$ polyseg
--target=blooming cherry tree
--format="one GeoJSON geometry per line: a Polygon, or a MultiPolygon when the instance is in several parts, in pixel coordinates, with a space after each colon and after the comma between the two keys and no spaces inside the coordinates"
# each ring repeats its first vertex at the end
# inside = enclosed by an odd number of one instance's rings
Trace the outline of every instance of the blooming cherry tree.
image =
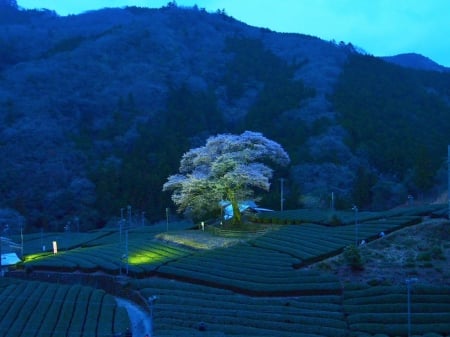
{"type": "Polygon", "coordinates": [[[163,186],[163,191],[173,191],[172,200],[178,207],[179,212],[189,209],[198,216],[218,208],[220,201],[226,199],[231,203],[233,210],[232,223],[237,224],[241,223],[241,214],[238,206],[238,202],[246,199],[253,198],[255,190],[269,190],[273,170],[267,165],[268,161],[283,166],[289,165],[290,158],[281,145],[264,137],[261,133],[246,131],[240,135],[223,134],[208,138],[205,146],[192,149],[184,154],[180,162],[179,173],[168,177],[167,181],[163,186]]]}

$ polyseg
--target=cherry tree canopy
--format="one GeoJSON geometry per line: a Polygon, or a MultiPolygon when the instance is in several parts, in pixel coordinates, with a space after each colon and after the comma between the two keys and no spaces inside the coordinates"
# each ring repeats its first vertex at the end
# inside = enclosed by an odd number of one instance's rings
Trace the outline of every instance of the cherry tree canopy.
{"type": "Polygon", "coordinates": [[[171,175],[163,186],[163,191],[173,191],[172,199],[177,206],[179,213],[189,208],[196,217],[219,208],[220,200],[229,200],[233,207],[233,223],[241,223],[241,216],[238,205],[238,201],[254,197],[255,190],[269,190],[273,171],[266,163],[271,162],[283,166],[289,165],[290,159],[280,144],[266,138],[261,133],[246,131],[240,135],[223,134],[208,138],[205,146],[189,150],[182,157],[178,174],[171,175]]]}

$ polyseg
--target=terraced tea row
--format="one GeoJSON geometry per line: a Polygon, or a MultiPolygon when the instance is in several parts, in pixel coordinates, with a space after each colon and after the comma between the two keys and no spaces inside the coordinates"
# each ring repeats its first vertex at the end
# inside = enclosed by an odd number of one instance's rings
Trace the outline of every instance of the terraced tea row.
{"type": "Polygon", "coordinates": [[[87,336],[111,336],[124,331],[130,323],[125,309],[118,307],[114,298],[103,291],[77,285],[61,285],[39,282],[11,280],[0,284],[0,336],[10,337],[25,336],[32,336],[36,337],[45,336],[63,337],[72,336],[82,337],[87,336]]]}
{"type": "Polygon", "coordinates": [[[421,219],[415,216],[403,216],[386,220],[385,219],[357,224],[342,226],[331,227],[309,223],[298,225],[288,225],[282,226],[277,230],[271,231],[264,235],[250,242],[254,246],[288,254],[293,257],[299,259],[298,267],[321,260],[329,256],[335,255],[339,253],[347,246],[363,240],[368,241],[380,237],[380,233],[388,233],[396,229],[411,225],[417,223],[421,219]]]}
{"type": "MultiPolygon", "coordinates": [[[[368,336],[378,334],[384,334],[388,336],[404,336],[408,328],[407,286],[381,286],[370,288],[359,285],[344,291],[344,299],[343,303],[351,333],[350,336],[368,336]]],[[[434,333],[434,337],[450,335],[450,287],[435,287],[428,285],[417,284],[411,287],[410,299],[411,311],[411,335],[424,335],[428,333],[434,333]]]]}
{"type": "MultiPolygon", "coordinates": [[[[347,284],[343,290],[343,295],[323,295],[272,297],[251,297],[228,290],[165,279],[153,278],[132,281],[132,287],[137,290],[146,298],[156,295],[158,299],[154,304],[154,322],[155,334],[159,336],[202,336],[206,334],[210,336],[287,336],[300,337],[337,336],[366,337],[377,336],[390,337],[407,335],[407,286],[384,286],[372,287],[347,284]]],[[[450,287],[439,287],[416,285],[411,294],[411,309],[412,330],[413,336],[421,336],[450,337],[450,287]]]]}
{"type": "Polygon", "coordinates": [[[177,281],[169,281],[157,278],[136,281],[132,281],[132,286],[147,298],[156,294],[158,298],[154,306],[154,329],[157,336],[207,336],[270,336],[293,337],[346,336],[347,328],[342,310],[341,295],[301,296],[284,298],[280,297],[253,297],[237,294],[231,291],[217,288],[191,284],[177,281]]]}
{"type": "Polygon", "coordinates": [[[288,255],[271,250],[255,247],[246,244],[242,244],[227,248],[223,248],[197,254],[170,262],[158,268],[157,273],[168,278],[174,278],[192,282],[212,285],[249,294],[260,295],[271,295],[317,293],[340,293],[340,286],[338,279],[328,274],[324,275],[318,272],[297,270],[292,267],[299,261],[288,255]]]}
{"type": "MultiPolygon", "coordinates": [[[[289,224],[297,224],[311,223],[336,226],[339,225],[348,225],[354,223],[355,219],[355,213],[352,209],[344,210],[303,209],[302,209],[291,210],[268,212],[258,214],[251,216],[251,220],[256,223],[289,224]]],[[[446,215],[448,212],[448,205],[444,204],[430,204],[420,206],[402,207],[380,212],[358,211],[357,216],[360,222],[372,221],[389,218],[406,216],[417,217],[421,217],[425,215],[435,214],[437,215],[442,214],[446,215]]]]}
{"type": "Polygon", "coordinates": [[[118,244],[107,244],[96,246],[81,247],[65,251],[58,252],[57,254],[37,254],[26,257],[24,264],[27,269],[41,270],[64,271],[68,272],[78,270],[89,273],[100,271],[112,274],[118,274],[128,269],[130,274],[137,275],[149,273],[153,271],[162,264],[175,259],[191,254],[191,250],[158,242],[148,240],[130,240],[127,250],[122,246],[118,244]],[[128,251],[128,259],[126,252],[128,251]]]}
{"type": "Polygon", "coordinates": [[[369,223],[333,227],[314,224],[290,225],[282,226],[246,243],[237,244],[231,247],[208,250],[195,250],[156,240],[143,228],[127,233],[126,248],[124,239],[116,232],[108,236],[100,236],[81,247],[61,252],[55,255],[38,255],[27,258],[25,262],[26,268],[60,271],[73,271],[78,270],[89,273],[101,271],[111,274],[127,273],[134,276],[141,277],[156,274],[169,278],[179,279],[233,289],[237,291],[255,294],[303,294],[309,292],[339,292],[338,280],[318,275],[311,276],[311,272],[301,272],[299,268],[341,252],[343,248],[355,242],[355,232],[361,238],[369,239],[378,236],[381,231],[387,232],[418,221],[416,216],[397,218],[369,223]]]}

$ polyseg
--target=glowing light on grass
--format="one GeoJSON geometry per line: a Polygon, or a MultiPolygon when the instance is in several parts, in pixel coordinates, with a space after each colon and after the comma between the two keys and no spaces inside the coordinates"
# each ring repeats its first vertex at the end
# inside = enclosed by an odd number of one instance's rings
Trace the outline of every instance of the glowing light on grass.
{"type": "MultiPolygon", "coordinates": [[[[130,265],[138,265],[154,263],[161,263],[167,260],[170,260],[171,258],[170,254],[165,251],[160,250],[160,254],[158,253],[159,249],[155,249],[151,252],[147,251],[141,251],[133,252],[133,253],[129,255],[129,257],[128,261],[130,265]]],[[[173,258],[175,258],[179,255],[173,254],[173,258]]]]}
{"type": "Polygon", "coordinates": [[[49,256],[49,253],[38,253],[34,254],[31,254],[24,256],[24,262],[28,262],[44,258],[49,256]]]}

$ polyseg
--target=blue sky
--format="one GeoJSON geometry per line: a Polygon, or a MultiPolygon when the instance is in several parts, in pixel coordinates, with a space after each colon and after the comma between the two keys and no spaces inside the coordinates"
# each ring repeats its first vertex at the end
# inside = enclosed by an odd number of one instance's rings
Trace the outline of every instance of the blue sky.
{"type": "MultiPolygon", "coordinates": [[[[252,26],[269,28],[274,31],[300,33],[316,36],[322,39],[349,42],[376,56],[385,56],[413,52],[421,54],[444,66],[450,67],[450,0],[445,0],[176,0],[177,6],[192,6],[196,4],[200,7],[212,12],[222,8],[229,15],[252,26]]],[[[16,0],[19,6],[25,8],[45,8],[54,10],[60,15],[76,14],[89,10],[111,7],[136,6],[158,8],[167,4],[170,0],[16,0]]]]}

